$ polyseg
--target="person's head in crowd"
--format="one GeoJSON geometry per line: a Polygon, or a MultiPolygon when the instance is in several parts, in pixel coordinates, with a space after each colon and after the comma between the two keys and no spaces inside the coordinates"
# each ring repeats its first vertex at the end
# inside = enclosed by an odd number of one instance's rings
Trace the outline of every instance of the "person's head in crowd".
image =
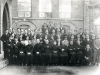
{"type": "Polygon", "coordinates": [[[28,41],[28,44],[31,45],[32,44],[31,41],[28,41]]]}
{"type": "Polygon", "coordinates": [[[39,44],[40,43],[40,39],[37,39],[37,43],[39,44]]]}
{"type": "Polygon", "coordinates": [[[82,34],[82,39],[85,39],[86,38],[85,34],[82,34]]]}
{"type": "Polygon", "coordinates": [[[10,35],[9,40],[10,41],[13,39],[10,35]]]}
{"type": "Polygon", "coordinates": [[[49,40],[45,40],[45,44],[49,44],[49,40]]]}
{"type": "Polygon", "coordinates": [[[29,33],[27,32],[29,31],[25,30],[25,34],[29,33]]]}
{"type": "Polygon", "coordinates": [[[42,39],[44,38],[40,37],[40,41],[44,40],[42,39]]]}
{"type": "Polygon", "coordinates": [[[57,33],[60,33],[60,29],[58,27],[57,29],[57,33]]]}
{"type": "Polygon", "coordinates": [[[15,33],[15,29],[13,27],[12,29],[12,33],[15,33]]]}
{"type": "Polygon", "coordinates": [[[44,39],[48,39],[48,37],[49,36],[45,35],[44,39]]]}
{"type": "Polygon", "coordinates": [[[92,28],[90,31],[90,32],[92,35],[94,31],[93,30],[92,28]]]}
{"type": "Polygon", "coordinates": [[[17,28],[17,32],[20,33],[21,29],[20,31],[20,28],[17,28]]]}
{"type": "Polygon", "coordinates": [[[62,22],[59,22],[60,28],[63,28],[63,26],[62,22]]]}
{"type": "Polygon", "coordinates": [[[34,34],[33,39],[36,40],[36,35],[35,36],[34,34]]]}
{"type": "Polygon", "coordinates": [[[67,28],[67,32],[70,32],[69,28],[68,30],[67,28]]]}
{"type": "Polygon", "coordinates": [[[8,30],[7,28],[5,32],[7,35],[9,31],[8,30]]]}
{"type": "Polygon", "coordinates": [[[46,29],[45,32],[45,34],[48,34],[48,29],[46,29]]]}
{"type": "Polygon", "coordinates": [[[56,29],[57,28],[56,25],[58,24],[54,23],[54,28],[56,29]]]}
{"type": "Polygon", "coordinates": [[[61,30],[62,35],[65,31],[63,30],[61,30]]]}
{"type": "Polygon", "coordinates": [[[61,39],[59,33],[57,36],[57,39],[61,39]]]}
{"type": "Polygon", "coordinates": [[[9,32],[12,33],[12,28],[11,29],[10,27],[9,32]]]}
{"type": "Polygon", "coordinates": [[[79,30],[79,33],[83,33],[83,29],[81,27],[79,30]]]}
{"type": "Polygon", "coordinates": [[[55,33],[55,29],[52,29],[52,33],[55,33]]]}
{"type": "Polygon", "coordinates": [[[39,32],[40,33],[42,33],[42,29],[40,27],[39,32]]]}
{"type": "Polygon", "coordinates": [[[56,45],[57,43],[58,42],[54,41],[53,44],[56,45]]]}
{"type": "Polygon", "coordinates": [[[35,29],[34,31],[35,35],[37,33],[37,29],[35,29]]]}
{"type": "Polygon", "coordinates": [[[86,49],[90,49],[90,45],[88,43],[86,46],[86,49]]]}
{"type": "Polygon", "coordinates": [[[51,36],[51,40],[54,40],[54,38],[55,37],[51,36]]]}
{"type": "Polygon", "coordinates": [[[51,25],[52,22],[50,20],[48,27],[51,27],[49,28],[53,27],[51,25]]]}
{"type": "Polygon", "coordinates": [[[62,41],[61,44],[64,45],[65,45],[64,41],[62,41]]]}
{"type": "Polygon", "coordinates": [[[21,35],[25,34],[22,32],[24,31],[19,32],[21,33],[21,35]]]}
{"type": "Polygon", "coordinates": [[[65,36],[64,40],[67,40],[67,36],[65,36]]]}
{"type": "Polygon", "coordinates": [[[74,39],[74,35],[72,33],[71,38],[72,39],[74,39]]]}
{"type": "Polygon", "coordinates": [[[31,34],[31,29],[28,29],[28,34],[31,34]]]}
{"type": "Polygon", "coordinates": [[[70,41],[70,45],[73,45],[73,41],[70,41]]]}
{"type": "Polygon", "coordinates": [[[78,40],[77,39],[77,43],[79,46],[81,42],[78,40]]]}
{"type": "Polygon", "coordinates": [[[13,39],[15,40],[16,43],[18,40],[18,38],[13,39]]]}
{"type": "Polygon", "coordinates": [[[43,24],[45,29],[47,28],[47,24],[45,23],[43,24]]]}
{"type": "Polygon", "coordinates": [[[92,36],[92,39],[95,39],[95,34],[92,34],[91,38],[92,36]]]}
{"type": "Polygon", "coordinates": [[[29,40],[29,36],[28,37],[27,35],[26,40],[29,40]]]}
{"type": "Polygon", "coordinates": [[[77,30],[74,30],[74,34],[76,35],[77,34],[77,30]]]}
{"type": "Polygon", "coordinates": [[[32,29],[30,33],[32,36],[34,33],[34,31],[32,29]]]}
{"type": "Polygon", "coordinates": [[[87,39],[89,39],[89,35],[87,33],[86,38],[87,39]]]}
{"type": "Polygon", "coordinates": [[[57,39],[57,42],[61,42],[61,39],[57,39]]]}
{"type": "Polygon", "coordinates": [[[77,38],[80,38],[80,34],[77,34],[77,38]]]}

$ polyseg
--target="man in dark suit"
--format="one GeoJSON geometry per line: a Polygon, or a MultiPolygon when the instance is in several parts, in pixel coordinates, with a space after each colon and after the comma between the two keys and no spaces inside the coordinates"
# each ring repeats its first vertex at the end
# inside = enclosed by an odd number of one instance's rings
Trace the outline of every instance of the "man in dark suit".
{"type": "Polygon", "coordinates": [[[1,36],[1,40],[3,43],[4,56],[4,59],[8,58],[7,57],[7,49],[6,51],[7,46],[7,42],[9,39],[9,34],[7,29],[5,32],[6,33],[1,36]]]}

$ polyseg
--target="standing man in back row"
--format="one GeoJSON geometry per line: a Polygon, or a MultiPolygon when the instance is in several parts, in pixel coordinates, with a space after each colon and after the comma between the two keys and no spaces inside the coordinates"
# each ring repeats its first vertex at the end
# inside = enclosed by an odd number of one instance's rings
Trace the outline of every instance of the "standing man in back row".
{"type": "Polygon", "coordinates": [[[8,58],[7,57],[7,48],[6,50],[7,46],[7,41],[9,40],[9,36],[8,29],[4,32],[6,33],[1,36],[1,40],[3,43],[4,56],[4,59],[8,58]]]}
{"type": "Polygon", "coordinates": [[[99,64],[100,60],[99,62],[100,56],[100,35],[97,35],[95,40],[94,43],[94,49],[95,47],[94,54],[94,63],[99,66],[99,64]]]}

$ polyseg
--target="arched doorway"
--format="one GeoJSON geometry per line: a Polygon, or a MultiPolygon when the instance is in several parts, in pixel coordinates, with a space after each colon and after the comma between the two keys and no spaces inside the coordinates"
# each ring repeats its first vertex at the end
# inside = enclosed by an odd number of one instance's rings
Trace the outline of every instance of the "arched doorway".
{"type": "MultiPolygon", "coordinates": [[[[2,14],[3,12],[2,16],[1,23],[1,35],[5,33],[5,30],[9,28],[10,26],[10,17],[9,13],[10,15],[9,11],[9,7],[7,1],[3,7],[2,5],[3,9],[2,12],[3,10],[2,14]]],[[[0,53],[1,55],[1,50],[3,50],[3,45],[1,41],[0,46],[1,44],[0,49],[0,53]]]]}
{"type": "Polygon", "coordinates": [[[5,30],[9,28],[10,24],[10,20],[9,11],[8,3],[5,3],[5,5],[3,11],[3,23],[2,21],[3,25],[2,23],[3,27],[2,25],[3,29],[2,27],[3,31],[1,32],[5,33],[5,30]]]}

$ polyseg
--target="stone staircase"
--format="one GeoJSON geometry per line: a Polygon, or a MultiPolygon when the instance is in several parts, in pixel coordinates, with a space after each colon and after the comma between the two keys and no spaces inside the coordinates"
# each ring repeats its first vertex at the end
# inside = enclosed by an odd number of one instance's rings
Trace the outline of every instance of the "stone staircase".
{"type": "Polygon", "coordinates": [[[3,51],[1,55],[0,53],[0,70],[7,66],[9,64],[8,60],[3,59],[3,51]]]}

